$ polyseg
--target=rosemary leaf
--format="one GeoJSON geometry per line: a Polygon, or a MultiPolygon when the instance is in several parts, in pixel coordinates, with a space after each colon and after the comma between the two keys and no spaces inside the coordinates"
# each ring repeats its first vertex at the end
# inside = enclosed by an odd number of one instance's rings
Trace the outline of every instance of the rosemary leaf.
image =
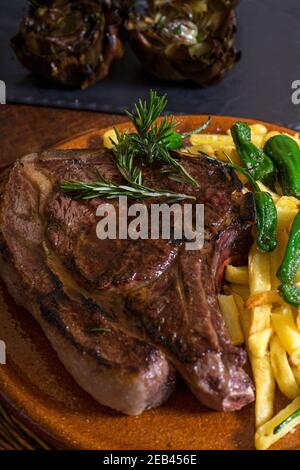
{"type": "Polygon", "coordinates": [[[71,196],[75,199],[89,200],[94,198],[103,197],[110,199],[122,196],[126,196],[133,199],[140,200],[151,197],[171,199],[173,201],[179,201],[187,199],[195,200],[195,197],[180,193],[176,193],[168,190],[159,190],[148,188],[142,185],[137,184],[133,186],[119,185],[103,180],[96,181],[98,182],[89,183],[74,181],[66,181],[61,184],[61,187],[63,191],[71,196]]]}
{"type": "Polygon", "coordinates": [[[282,422],[278,425],[277,425],[273,431],[273,434],[277,434],[288,424],[300,416],[300,409],[297,410],[282,422]]]}

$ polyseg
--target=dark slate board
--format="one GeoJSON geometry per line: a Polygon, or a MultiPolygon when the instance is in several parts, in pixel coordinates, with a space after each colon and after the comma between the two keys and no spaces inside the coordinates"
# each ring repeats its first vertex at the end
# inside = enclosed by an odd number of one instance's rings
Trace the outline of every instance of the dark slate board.
{"type": "Polygon", "coordinates": [[[242,0],[237,9],[239,29],[237,43],[243,54],[242,60],[226,77],[223,81],[206,89],[201,89],[189,84],[163,84],[145,75],[130,49],[122,60],[115,64],[109,77],[90,89],[83,91],[71,91],[45,84],[29,75],[16,59],[9,45],[10,39],[17,30],[20,17],[25,4],[25,0],[11,0],[1,7],[0,28],[1,49],[0,54],[0,79],[6,81],[7,91],[7,101],[11,103],[22,103],[121,113],[125,107],[130,107],[137,97],[146,97],[150,87],[169,94],[168,111],[176,113],[190,113],[219,114],[255,118],[279,123],[295,129],[300,129],[300,105],[294,105],[291,100],[292,89],[291,85],[294,80],[300,79],[300,15],[299,0],[242,0]]]}

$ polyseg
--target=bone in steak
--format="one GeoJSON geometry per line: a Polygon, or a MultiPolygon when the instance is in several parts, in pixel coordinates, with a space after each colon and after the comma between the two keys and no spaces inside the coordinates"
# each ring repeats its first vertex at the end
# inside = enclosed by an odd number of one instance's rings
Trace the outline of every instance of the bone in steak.
{"type": "MultiPolygon", "coordinates": [[[[0,261],[0,274],[14,300],[31,312],[42,328],[61,361],[77,382],[100,403],[128,414],[138,414],[165,401],[173,390],[177,370],[201,403],[213,409],[230,411],[239,409],[254,399],[252,383],[242,367],[246,360],[245,352],[230,342],[218,305],[217,295],[220,290],[225,265],[229,262],[240,264],[246,261],[251,241],[251,226],[253,222],[253,201],[250,193],[243,194],[241,184],[234,173],[229,173],[221,163],[205,157],[196,158],[182,157],[180,162],[200,184],[199,188],[170,180],[157,169],[144,169],[144,181],[147,186],[194,194],[198,203],[205,203],[205,243],[203,249],[190,252],[177,240],[99,240],[96,235],[96,207],[107,200],[78,201],[70,198],[60,190],[60,182],[64,180],[92,181],[97,179],[96,167],[107,179],[120,183],[120,176],[110,155],[104,150],[64,150],[32,154],[17,161],[2,178],[0,261]],[[104,328],[110,331],[96,333],[94,328],[104,328]]],[[[115,207],[118,211],[118,201],[114,200],[115,207]]]]}

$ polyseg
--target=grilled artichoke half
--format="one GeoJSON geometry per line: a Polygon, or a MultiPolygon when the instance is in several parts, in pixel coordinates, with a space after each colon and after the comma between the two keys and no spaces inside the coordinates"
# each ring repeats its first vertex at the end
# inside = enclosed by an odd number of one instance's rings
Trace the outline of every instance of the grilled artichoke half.
{"type": "Polygon", "coordinates": [[[112,62],[123,56],[123,47],[118,35],[120,21],[117,8],[114,3],[108,0],[31,0],[27,13],[23,19],[18,33],[12,40],[12,46],[21,62],[33,73],[67,86],[84,89],[107,76],[112,62]]]}
{"type": "Polygon", "coordinates": [[[234,39],[236,28],[235,14],[233,8],[239,0],[194,0],[190,1],[153,0],[149,2],[135,2],[130,11],[126,26],[132,48],[144,66],[152,75],[164,80],[191,80],[200,85],[205,86],[221,78],[239,60],[239,53],[235,50],[234,39]]]}

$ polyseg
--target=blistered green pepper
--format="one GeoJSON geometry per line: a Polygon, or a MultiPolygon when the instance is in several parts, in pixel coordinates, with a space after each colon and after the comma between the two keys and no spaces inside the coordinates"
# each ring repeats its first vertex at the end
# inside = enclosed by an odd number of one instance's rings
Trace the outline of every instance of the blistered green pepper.
{"type": "Polygon", "coordinates": [[[262,252],[271,252],[277,247],[277,211],[271,195],[270,193],[261,191],[255,180],[250,173],[250,172],[239,166],[234,164],[228,163],[227,166],[240,172],[248,178],[254,190],[254,195],[257,219],[257,245],[262,252]]]}
{"type": "Polygon", "coordinates": [[[270,193],[261,191],[257,191],[256,187],[254,194],[256,208],[257,214],[257,244],[261,251],[266,252],[271,252],[276,248],[277,244],[277,211],[270,193]]]}
{"type": "Polygon", "coordinates": [[[299,211],[293,222],[289,237],[289,239],[282,263],[277,273],[277,276],[282,283],[279,287],[279,291],[286,302],[296,307],[300,307],[300,288],[295,285],[297,276],[300,270],[300,213],[299,211]]]}
{"type": "Polygon", "coordinates": [[[270,158],[260,149],[255,146],[251,141],[251,130],[247,123],[237,122],[231,127],[231,132],[236,148],[238,154],[246,168],[255,180],[259,180],[269,187],[273,189],[276,179],[276,169],[270,158]]]}
{"type": "Polygon", "coordinates": [[[287,135],[278,135],[269,139],[266,143],[264,149],[265,152],[270,158],[278,170],[278,179],[283,192],[286,195],[290,195],[300,199],[300,150],[296,141],[287,135]]]}

